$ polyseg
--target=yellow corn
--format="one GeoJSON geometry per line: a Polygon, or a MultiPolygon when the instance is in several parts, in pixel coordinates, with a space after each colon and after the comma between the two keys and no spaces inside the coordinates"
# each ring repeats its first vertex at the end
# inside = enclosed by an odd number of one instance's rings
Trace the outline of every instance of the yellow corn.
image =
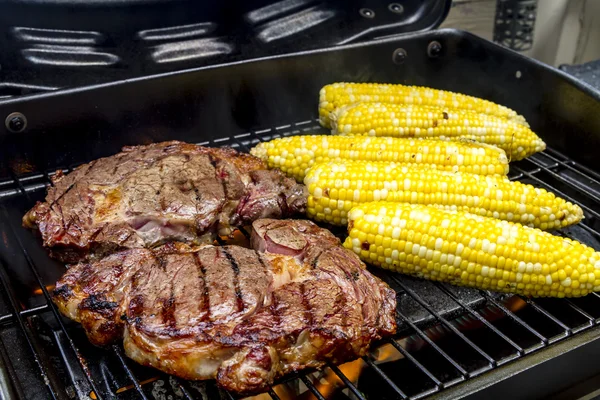
{"type": "Polygon", "coordinates": [[[452,92],[423,87],[394,84],[364,83],[334,83],[323,87],[320,92],[319,107],[319,115],[321,123],[324,127],[331,128],[329,114],[339,107],[350,104],[360,102],[366,103],[375,102],[409,105],[410,104],[444,107],[454,110],[470,110],[481,113],[506,118],[527,126],[525,118],[508,108],[480,98],[452,92]]]}
{"type": "Polygon", "coordinates": [[[343,226],[347,223],[347,214],[351,208],[363,203],[378,201],[402,202],[416,204],[433,205],[444,209],[466,211],[479,215],[511,221],[546,230],[561,228],[578,222],[584,217],[580,207],[556,196],[552,193],[540,188],[510,180],[506,176],[492,175],[485,176],[467,173],[456,173],[434,170],[417,166],[405,166],[393,163],[360,161],[341,161],[317,164],[310,169],[304,181],[309,191],[307,214],[313,219],[343,226]]]}
{"type": "Polygon", "coordinates": [[[357,103],[339,108],[332,113],[332,134],[404,137],[466,138],[500,147],[505,150],[510,160],[520,160],[534,153],[544,150],[547,145],[528,127],[507,119],[478,113],[472,111],[416,105],[401,105],[385,103],[357,103]]]}
{"type": "Polygon", "coordinates": [[[578,242],[519,224],[465,213],[442,210],[429,206],[379,202],[363,204],[351,210],[349,216],[349,236],[344,243],[345,247],[353,250],[365,262],[398,272],[418,277],[487,290],[515,293],[531,296],[576,297],[600,290],[600,253],[578,242]]]}
{"type": "Polygon", "coordinates": [[[392,161],[404,164],[416,164],[439,170],[469,172],[485,175],[508,174],[508,160],[504,151],[496,147],[469,141],[446,141],[434,139],[409,139],[380,137],[312,135],[280,138],[258,144],[251,150],[251,154],[260,158],[267,162],[269,168],[278,168],[299,182],[303,181],[307,171],[313,164],[338,159],[380,161],[392,161]]]}

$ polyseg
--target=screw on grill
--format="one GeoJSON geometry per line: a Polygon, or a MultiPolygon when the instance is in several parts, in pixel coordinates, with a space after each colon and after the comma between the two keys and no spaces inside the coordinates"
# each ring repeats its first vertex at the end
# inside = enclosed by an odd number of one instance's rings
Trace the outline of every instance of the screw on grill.
{"type": "Polygon", "coordinates": [[[400,64],[404,63],[407,57],[407,51],[401,48],[399,48],[395,50],[394,51],[392,55],[392,59],[395,64],[400,64]]]}
{"type": "Polygon", "coordinates": [[[428,56],[432,58],[436,58],[440,56],[441,54],[442,48],[441,44],[437,41],[433,41],[429,43],[427,50],[428,56]]]}
{"type": "Polygon", "coordinates": [[[22,114],[18,112],[14,112],[7,116],[5,123],[6,128],[11,132],[18,133],[24,131],[27,126],[27,121],[26,117],[22,114]]]}

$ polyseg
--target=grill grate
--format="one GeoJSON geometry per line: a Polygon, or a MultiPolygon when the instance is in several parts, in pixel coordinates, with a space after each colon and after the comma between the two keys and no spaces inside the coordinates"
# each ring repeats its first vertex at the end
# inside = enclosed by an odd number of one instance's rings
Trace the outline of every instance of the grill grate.
{"type": "MultiPolygon", "coordinates": [[[[420,399],[471,379],[547,346],[598,325],[600,321],[600,295],[594,294],[578,299],[531,299],[457,287],[398,276],[382,270],[372,271],[389,283],[398,293],[397,319],[400,334],[383,342],[379,348],[361,359],[342,366],[330,365],[322,371],[291,375],[260,398],[289,399],[291,393],[307,399],[309,392],[315,398],[385,399],[389,398],[420,399]]],[[[32,234],[20,227],[20,217],[37,200],[43,198],[51,173],[37,173],[0,183],[0,265],[0,357],[7,384],[3,391],[24,398],[160,399],[165,397],[192,399],[218,398],[231,399],[236,397],[217,388],[213,382],[188,382],[138,365],[126,358],[121,347],[116,345],[108,349],[99,349],[90,345],[78,325],[61,318],[50,298],[49,290],[65,268],[48,257],[32,234]]],[[[550,149],[511,166],[511,178],[547,188],[583,207],[586,218],[581,225],[560,231],[562,235],[577,239],[595,248],[600,248],[600,213],[595,211],[600,203],[600,175],[571,161],[560,152],[550,149]]],[[[260,141],[288,135],[323,132],[313,119],[301,122],[202,143],[213,146],[229,146],[245,151],[260,141]]],[[[250,234],[241,230],[247,241],[250,234]]]]}

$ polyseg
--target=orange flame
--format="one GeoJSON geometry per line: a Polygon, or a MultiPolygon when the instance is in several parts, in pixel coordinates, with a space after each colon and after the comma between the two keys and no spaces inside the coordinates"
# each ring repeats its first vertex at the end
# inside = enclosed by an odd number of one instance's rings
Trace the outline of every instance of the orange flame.
{"type": "Polygon", "coordinates": [[[525,307],[527,303],[524,300],[517,296],[513,296],[506,300],[505,304],[506,308],[512,312],[516,312],[520,310],[525,307]]]}
{"type": "MultiPolygon", "coordinates": [[[[323,371],[306,376],[324,398],[331,398],[335,396],[336,391],[345,390],[345,385],[339,376],[332,370],[328,368],[323,371]]],[[[314,394],[304,385],[300,383],[300,394],[289,384],[276,385],[273,389],[280,399],[285,400],[299,399],[300,400],[316,400],[314,394]]],[[[372,355],[376,364],[380,364],[395,361],[404,357],[392,344],[384,344],[373,351],[372,355]]],[[[356,385],[362,372],[367,365],[362,359],[358,359],[338,366],[341,373],[347,377],[349,381],[356,385]]],[[[270,396],[264,394],[246,398],[245,400],[269,400],[270,396]]],[[[406,341],[403,339],[398,341],[401,342],[406,341]]]]}
{"type": "Polygon", "coordinates": [[[247,237],[239,230],[236,229],[229,237],[222,237],[223,240],[227,242],[228,245],[237,245],[245,247],[249,247],[249,241],[247,237]]]}
{"type": "MultiPolygon", "coordinates": [[[[326,398],[331,397],[335,391],[344,386],[343,381],[331,369],[327,369],[324,376],[317,382],[313,381],[313,383],[319,392],[326,398]]],[[[366,364],[360,359],[341,365],[337,368],[354,384],[356,384],[363,369],[366,364]]],[[[310,399],[315,399],[314,395],[310,393],[310,399]]]]}
{"type": "MultiPolygon", "coordinates": [[[[38,288],[33,291],[34,296],[35,295],[42,295],[43,293],[43,292],[41,288],[38,288]]],[[[46,285],[46,290],[50,292],[54,289],[55,285],[48,285],[47,287],[46,285]]]]}
{"type": "MultiPolygon", "coordinates": [[[[388,343],[381,346],[374,351],[375,361],[374,359],[375,364],[381,364],[396,361],[400,359],[404,358],[403,354],[398,351],[392,344],[388,343]]],[[[398,341],[399,343],[406,340],[404,339],[398,341]]]]}
{"type": "MultiPolygon", "coordinates": [[[[244,398],[244,400],[272,400],[271,396],[270,395],[266,393],[262,393],[262,394],[257,395],[244,398]]],[[[278,396],[282,399],[284,399],[280,396],[278,396]]]]}
{"type": "MultiPolygon", "coordinates": [[[[134,384],[123,387],[122,387],[116,390],[116,394],[122,393],[132,389],[136,386],[132,385],[134,384]]],[[[139,383],[140,386],[153,382],[159,379],[158,375],[154,377],[150,378],[140,382],[139,383]]]]}
{"type": "MultiPolygon", "coordinates": [[[[314,384],[316,388],[325,398],[329,398],[333,397],[336,391],[345,387],[343,382],[334,371],[328,368],[324,371],[314,373],[306,377],[314,384]]],[[[281,400],[290,400],[294,399],[307,400],[316,400],[316,398],[308,388],[301,384],[302,392],[300,395],[288,384],[281,384],[272,388],[281,400]]],[[[381,364],[396,361],[405,357],[392,344],[387,343],[373,350],[372,354],[375,364],[381,364]]],[[[339,370],[354,384],[356,385],[363,370],[367,364],[362,359],[358,359],[339,366],[339,370]]],[[[517,312],[526,306],[526,302],[516,295],[505,300],[505,307],[512,312],[517,312]]],[[[270,400],[271,396],[266,393],[248,397],[244,400],[270,400]]],[[[235,241],[242,241],[247,239],[241,232],[235,231],[233,239],[228,239],[235,241]]],[[[473,329],[473,321],[464,321],[461,325],[461,329],[473,329]]],[[[115,393],[121,393],[133,389],[134,385],[129,385],[118,389],[115,393]]],[[[140,382],[140,386],[155,381],[159,377],[154,377],[140,382]]],[[[406,348],[407,338],[397,339],[397,343],[406,348]]],[[[97,396],[94,392],[90,392],[90,398],[96,400],[97,396]]],[[[487,319],[496,320],[498,316],[494,315],[487,319]]],[[[42,294],[41,289],[36,289],[35,294],[42,294]]],[[[48,286],[47,289],[51,290],[54,286],[48,286]]]]}

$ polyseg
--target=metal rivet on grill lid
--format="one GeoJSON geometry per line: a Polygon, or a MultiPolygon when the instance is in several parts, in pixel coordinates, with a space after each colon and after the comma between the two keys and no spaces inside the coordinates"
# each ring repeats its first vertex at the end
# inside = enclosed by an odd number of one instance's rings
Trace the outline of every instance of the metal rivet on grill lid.
{"type": "Polygon", "coordinates": [[[25,130],[27,126],[27,121],[26,117],[22,114],[18,112],[14,112],[9,114],[5,120],[5,126],[10,132],[17,133],[21,132],[25,130]]]}
{"type": "Polygon", "coordinates": [[[395,64],[403,64],[407,57],[407,51],[402,48],[397,48],[399,49],[395,49],[392,55],[392,59],[395,64]]]}
{"type": "Polygon", "coordinates": [[[373,10],[366,8],[361,8],[359,11],[360,15],[366,18],[373,18],[375,17],[375,13],[373,10]]]}
{"type": "Polygon", "coordinates": [[[398,14],[402,14],[404,10],[402,5],[398,3],[391,3],[388,5],[388,9],[393,12],[398,14]]]}
{"type": "Polygon", "coordinates": [[[442,51],[442,47],[440,43],[437,41],[433,41],[429,43],[427,50],[428,56],[432,58],[435,58],[440,56],[442,51]]]}

